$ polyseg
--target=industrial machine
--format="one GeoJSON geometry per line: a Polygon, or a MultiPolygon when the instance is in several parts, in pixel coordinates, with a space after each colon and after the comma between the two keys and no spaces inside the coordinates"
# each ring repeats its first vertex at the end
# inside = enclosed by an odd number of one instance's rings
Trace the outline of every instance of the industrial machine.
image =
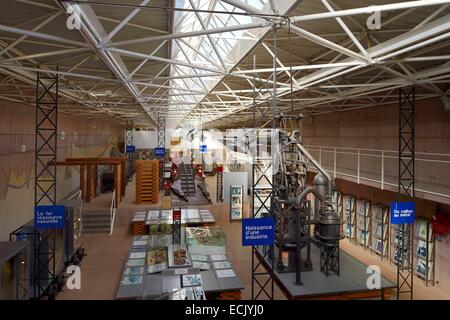
{"type": "Polygon", "coordinates": [[[303,116],[287,117],[280,114],[276,119],[275,131],[279,138],[279,149],[272,154],[274,170],[273,175],[273,193],[270,211],[265,214],[275,219],[275,244],[270,254],[274,269],[278,272],[296,272],[296,283],[301,286],[301,273],[314,270],[311,259],[311,245],[316,245],[320,247],[320,271],[327,275],[334,274],[339,275],[339,241],[342,237],[340,229],[341,221],[339,216],[332,204],[333,180],[322,166],[303,146],[300,127],[303,116]],[[306,185],[308,170],[311,166],[315,168],[317,172],[312,186],[306,185]],[[309,193],[314,195],[314,208],[308,197],[309,193]],[[290,123],[290,132],[286,126],[290,123]]]}

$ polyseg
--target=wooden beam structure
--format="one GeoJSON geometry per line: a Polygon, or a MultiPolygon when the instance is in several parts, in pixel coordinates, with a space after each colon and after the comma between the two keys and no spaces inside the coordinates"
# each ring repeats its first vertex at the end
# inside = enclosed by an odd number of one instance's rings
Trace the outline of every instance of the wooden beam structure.
{"type": "Polygon", "coordinates": [[[127,183],[126,174],[126,164],[127,158],[123,157],[118,158],[68,158],[64,161],[55,162],[54,164],[58,166],[80,166],[80,187],[83,199],[87,202],[90,202],[95,196],[95,191],[97,188],[98,170],[98,166],[102,165],[109,166],[114,166],[114,188],[116,192],[115,198],[116,202],[116,206],[119,204],[125,194],[125,187],[127,183]]]}

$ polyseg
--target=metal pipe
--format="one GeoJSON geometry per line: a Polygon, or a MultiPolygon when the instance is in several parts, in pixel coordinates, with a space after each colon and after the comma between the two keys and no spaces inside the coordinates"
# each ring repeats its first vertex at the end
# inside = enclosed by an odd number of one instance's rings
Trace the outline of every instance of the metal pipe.
{"type": "Polygon", "coordinates": [[[292,23],[304,21],[308,21],[322,19],[341,17],[353,15],[364,14],[371,14],[375,12],[391,11],[412,8],[428,6],[449,4],[450,2],[449,0],[429,0],[425,1],[410,1],[401,3],[397,3],[382,5],[373,5],[366,7],[343,10],[300,16],[296,16],[291,18],[292,23]]]}
{"type": "Polygon", "coordinates": [[[201,30],[189,32],[177,33],[172,34],[153,37],[147,37],[135,39],[110,43],[104,46],[107,47],[116,47],[125,45],[141,43],[145,42],[158,41],[168,40],[189,37],[194,37],[211,34],[218,33],[222,33],[235,31],[244,30],[267,27],[272,23],[268,22],[258,22],[256,23],[242,24],[240,25],[217,28],[205,30],[201,30]]]}
{"type": "Polygon", "coordinates": [[[319,171],[321,173],[327,178],[328,182],[328,192],[331,196],[332,191],[332,187],[331,183],[332,179],[331,177],[326,170],[322,167],[320,163],[318,163],[316,159],[308,152],[304,146],[299,143],[297,143],[297,146],[301,151],[313,164],[319,171]]]}
{"type": "Polygon", "coordinates": [[[296,199],[296,204],[301,204],[304,200],[304,199],[309,193],[313,193],[320,201],[321,203],[321,207],[323,208],[327,202],[327,201],[317,190],[312,187],[306,187],[302,192],[296,199]]]}

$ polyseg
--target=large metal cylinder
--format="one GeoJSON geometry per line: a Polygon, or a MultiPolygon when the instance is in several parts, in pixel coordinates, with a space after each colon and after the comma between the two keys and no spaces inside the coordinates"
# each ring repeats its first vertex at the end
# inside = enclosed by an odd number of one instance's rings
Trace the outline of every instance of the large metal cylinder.
{"type": "Polygon", "coordinates": [[[339,246],[339,241],[342,237],[340,230],[340,226],[341,222],[339,217],[336,213],[331,206],[326,206],[324,211],[320,213],[319,222],[319,235],[320,241],[323,245],[330,246],[339,246]]]}
{"type": "MultiPolygon", "coordinates": [[[[320,194],[321,194],[324,199],[326,199],[328,194],[328,179],[323,174],[319,173],[315,176],[313,183],[313,186],[316,191],[320,194]]],[[[316,196],[315,195],[314,206],[314,216],[315,220],[318,220],[320,211],[321,203],[318,197],[316,196]]]]}

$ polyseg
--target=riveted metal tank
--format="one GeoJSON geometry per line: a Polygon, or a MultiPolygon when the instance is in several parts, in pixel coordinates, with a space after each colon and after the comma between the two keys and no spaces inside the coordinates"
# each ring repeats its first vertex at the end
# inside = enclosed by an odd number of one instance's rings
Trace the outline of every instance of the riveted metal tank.
{"type": "Polygon", "coordinates": [[[339,241],[342,237],[340,230],[341,221],[340,218],[334,209],[330,206],[325,206],[324,211],[321,212],[318,219],[319,223],[319,238],[322,245],[329,246],[339,246],[339,241]]]}

